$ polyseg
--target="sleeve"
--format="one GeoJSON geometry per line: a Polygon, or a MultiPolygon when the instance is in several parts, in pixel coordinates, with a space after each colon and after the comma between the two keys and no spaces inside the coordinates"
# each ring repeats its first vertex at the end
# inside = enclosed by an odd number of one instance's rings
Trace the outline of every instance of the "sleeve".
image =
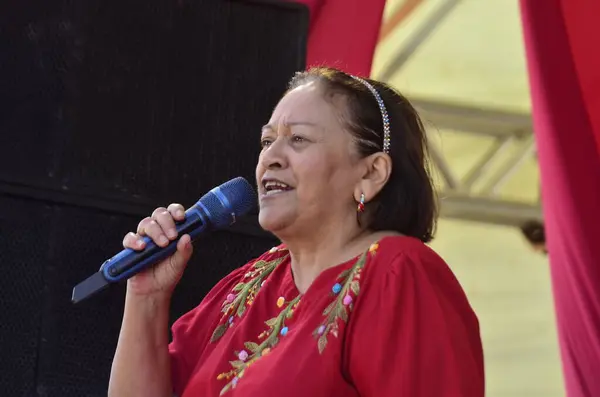
{"type": "Polygon", "coordinates": [[[215,326],[221,317],[221,305],[227,295],[254,262],[249,263],[235,270],[224,278],[209,292],[198,306],[175,321],[172,327],[172,341],[169,345],[171,376],[173,390],[176,395],[181,395],[193,372],[199,357],[207,344],[215,326]]]}
{"type": "MultiPolygon", "coordinates": [[[[349,324],[345,354],[347,375],[362,397],[395,396],[428,397],[484,397],[484,382],[483,355],[478,322],[461,287],[449,268],[440,257],[423,259],[418,257],[401,254],[389,263],[373,263],[375,272],[369,283],[363,285],[349,324]]],[[[367,281],[369,277],[367,272],[363,280],[367,281]]]]}

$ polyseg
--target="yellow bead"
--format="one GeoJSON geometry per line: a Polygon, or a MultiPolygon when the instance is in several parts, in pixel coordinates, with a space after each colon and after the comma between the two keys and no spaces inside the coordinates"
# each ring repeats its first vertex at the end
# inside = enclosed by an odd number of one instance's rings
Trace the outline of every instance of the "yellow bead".
{"type": "Polygon", "coordinates": [[[284,304],[285,303],[285,299],[283,297],[279,297],[277,301],[277,307],[281,308],[284,304]]]}

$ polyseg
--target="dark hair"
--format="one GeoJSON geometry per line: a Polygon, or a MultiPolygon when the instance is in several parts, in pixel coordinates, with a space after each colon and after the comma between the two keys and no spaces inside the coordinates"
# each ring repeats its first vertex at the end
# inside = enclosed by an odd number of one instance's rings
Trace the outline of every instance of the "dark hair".
{"type": "MultiPolygon", "coordinates": [[[[426,242],[433,238],[437,219],[437,201],[429,170],[426,133],[419,115],[407,99],[391,87],[384,83],[364,78],[374,87],[382,98],[389,116],[391,141],[389,153],[393,163],[390,179],[379,194],[366,205],[367,227],[373,230],[393,230],[426,242]]],[[[318,82],[324,89],[326,97],[331,99],[338,94],[346,100],[341,119],[347,129],[355,138],[358,151],[363,158],[383,150],[383,123],[381,113],[373,93],[363,84],[344,72],[333,68],[320,67],[296,74],[289,83],[289,90],[313,81],[318,82]]]]}
{"type": "Polygon", "coordinates": [[[545,244],[546,242],[545,229],[544,224],[536,220],[532,220],[527,222],[521,226],[521,230],[525,237],[530,243],[535,245],[540,244],[545,244]]]}

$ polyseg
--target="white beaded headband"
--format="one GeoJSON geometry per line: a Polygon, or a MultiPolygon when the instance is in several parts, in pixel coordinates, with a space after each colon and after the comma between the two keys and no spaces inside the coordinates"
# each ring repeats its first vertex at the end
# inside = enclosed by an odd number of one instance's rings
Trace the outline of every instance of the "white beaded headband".
{"type": "Polygon", "coordinates": [[[383,152],[389,155],[390,143],[390,126],[388,114],[384,103],[380,95],[374,87],[367,81],[357,76],[349,75],[354,79],[360,82],[368,88],[371,92],[375,98],[379,107],[381,113],[383,125],[383,152]]]}

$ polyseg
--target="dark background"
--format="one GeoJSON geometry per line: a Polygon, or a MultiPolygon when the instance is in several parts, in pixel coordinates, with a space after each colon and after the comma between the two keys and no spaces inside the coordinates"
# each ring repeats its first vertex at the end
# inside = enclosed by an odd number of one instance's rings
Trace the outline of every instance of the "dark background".
{"type": "MultiPolygon", "coordinates": [[[[306,8],[283,2],[214,0],[80,0],[37,2],[29,0],[9,0],[0,5],[0,268],[4,276],[0,278],[0,394],[7,397],[52,396],[105,396],[109,372],[121,322],[125,287],[119,285],[77,305],[70,304],[72,287],[99,269],[100,263],[120,250],[123,235],[158,206],[177,201],[189,206],[211,188],[241,174],[253,183],[260,131],[294,71],[303,69],[308,16],[306,8]]],[[[224,275],[277,243],[258,228],[254,212],[229,231],[215,233],[197,242],[195,254],[174,297],[171,316],[173,320],[199,303],[204,294],[224,275]]]]}

